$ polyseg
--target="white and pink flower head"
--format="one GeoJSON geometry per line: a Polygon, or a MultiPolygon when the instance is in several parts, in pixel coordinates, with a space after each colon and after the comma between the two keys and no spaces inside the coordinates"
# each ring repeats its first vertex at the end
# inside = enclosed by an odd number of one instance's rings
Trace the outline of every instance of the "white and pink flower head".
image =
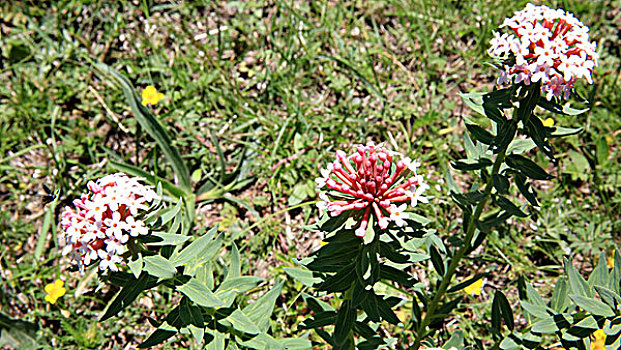
{"type": "Polygon", "coordinates": [[[319,193],[321,201],[317,204],[322,210],[327,209],[332,217],[351,211],[360,217],[360,224],[355,231],[356,236],[363,237],[366,233],[370,216],[374,215],[380,229],[385,229],[392,223],[398,226],[403,226],[408,216],[406,210],[409,202],[412,207],[420,202],[427,203],[427,198],[421,195],[428,187],[422,176],[417,174],[419,163],[381,146],[369,145],[359,145],[356,152],[350,155],[342,151],[336,151],[337,160],[321,171],[322,177],[316,180],[319,188],[326,186],[331,191],[319,193]]]}
{"type": "Polygon", "coordinates": [[[589,84],[593,83],[592,78],[593,68],[597,66],[598,56],[595,43],[589,41],[589,28],[577,19],[572,14],[561,9],[553,10],[546,6],[536,6],[529,3],[523,10],[515,12],[514,16],[505,20],[501,27],[507,27],[511,30],[511,34],[506,33],[501,35],[495,31],[488,51],[490,55],[505,62],[501,70],[501,75],[497,83],[503,85],[510,83],[523,83],[528,85],[532,82],[540,82],[542,91],[549,101],[554,97],[566,99],[573,88],[574,82],[583,77],[589,84]]]}
{"type": "Polygon", "coordinates": [[[61,244],[64,245],[63,255],[70,254],[81,270],[99,258],[99,266],[100,270],[118,271],[118,265],[124,261],[121,256],[130,237],[149,234],[149,232],[143,221],[135,217],[148,208],[145,203],[151,202],[158,197],[152,186],[146,186],[140,183],[141,178],[134,178],[121,173],[104,176],[95,182],[91,181],[87,184],[88,191],[73,201],[75,208],[66,207],[62,213],[61,226],[61,244]]]}

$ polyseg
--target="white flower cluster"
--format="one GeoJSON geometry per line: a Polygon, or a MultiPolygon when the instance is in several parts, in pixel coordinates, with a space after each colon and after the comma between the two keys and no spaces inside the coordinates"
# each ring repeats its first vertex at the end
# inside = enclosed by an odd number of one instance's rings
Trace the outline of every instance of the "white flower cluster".
{"type": "Polygon", "coordinates": [[[136,219],[140,212],[148,209],[147,202],[152,202],[157,196],[152,186],[146,186],[140,183],[141,178],[133,178],[121,173],[106,176],[94,182],[88,182],[88,193],[82,194],[80,199],[74,200],[75,210],[67,206],[62,214],[61,225],[63,229],[61,233],[61,243],[65,246],[62,252],[64,256],[70,253],[73,259],[78,265],[81,270],[99,258],[99,270],[119,271],[117,264],[122,263],[121,255],[125,250],[124,244],[128,242],[130,236],[135,237],[150,233],[143,221],[136,219]]]}
{"type": "Polygon", "coordinates": [[[506,64],[498,80],[499,85],[522,82],[527,85],[541,81],[542,91],[550,101],[553,96],[567,99],[577,79],[584,78],[591,84],[593,68],[597,65],[598,55],[596,51],[596,43],[589,41],[589,28],[571,14],[561,9],[554,10],[547,7],[528,4],[523,10],[515,13],[513,17],[505,19],[501,27],[508,27],[512,30],[512,34],[494,32],[494,37],[490,42],[491,48],[487,51],[491,56],[511,62],[511,66],[506,64]]]}

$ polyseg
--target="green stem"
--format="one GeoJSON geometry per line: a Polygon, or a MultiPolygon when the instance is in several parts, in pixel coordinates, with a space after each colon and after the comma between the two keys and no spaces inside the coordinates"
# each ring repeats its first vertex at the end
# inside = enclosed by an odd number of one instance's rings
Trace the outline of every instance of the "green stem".
{"type": "Polygon", "coordinates": [[[470,249],[472,239],[475,233],[475,223],[480,217],[486,204],[490,198],[493,187],[493,176],[498,174],[501,166],[504,161],[506,154],[506,148],[503,148],[497,156],[493,165],[492,171],[487,180],[485,188],[484,197],[477,205],[474,214],[470,216],[467,227],[466,237],[462,246],[453,257],[450,262],[448,269],[443,277],[439,287],[427,309],[425,315],[418,328],[415,341],[411,349],[418,350],[427,327],[436,311],[461,260],[470,249]]]}

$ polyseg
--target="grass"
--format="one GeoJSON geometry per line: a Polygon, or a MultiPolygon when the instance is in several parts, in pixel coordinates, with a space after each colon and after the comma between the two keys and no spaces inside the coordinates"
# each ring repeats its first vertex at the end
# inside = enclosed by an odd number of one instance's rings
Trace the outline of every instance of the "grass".
{"type": "MultiPolygon", "coordinates": [[[[87,181],[113,171],[109,160],[119,159],[169,179],[171,173],[160,153],[131,116],[120,89],[90,68],[89,60],[102,60],[127,75],[138,90],[152,84],[167,97],[152,109],[166,127],[189,166],[196,188],[210,185],[240,164],[236,179],[252,179],[225,198],[199,204],[199,226],[219,224],[252,262],[243,268],[270,279],[287,277],[279,267],[310,252],[322,238],[301,228],[315,221],[318,213],[310,203],[291,210],[286,208],[315,200],[312,180],[336,150],[371,141],[386,142],[421,161],[432,186],[433,204],[420,207],[421,214],[433,219],[432,225],[445,239],[459,232],[458,212],[447,197],[444,175],[450,161],[462,154],[463,117],[472,117],[457,93],[492,89],[495,73],[486,64],[486,48],[493,29],[524,3],[476,1],[470,2],[395,1],[363,2],[292,1],[216,3],[145,1],[127,3],[67,1],[31,4],[9,2],[1,5],[0,136],[0,243],[4,248],[0,254],[0,307],[3,315],[37,324],[41,347],[122,348],[128,343],[135,345],[152,329],[144,321],[165,307],[171,296],[154,293],[137,302],[125,316],[100,324],[95,320],[115,292],[109,286],[95,291],[98,282],[67,273],[55,237],[56,225],[41,231],[46,208],[40,201],[45,192],[43,185],[61,192],[54,216],[82,191],[87,181]],[[43,302],[43,285],[62,275],[66,278],[69,291],[57,308],[43,302]],[[85,283],[85,295],[73,295],[78,283],[85,283]],[[33,258],[38,246],[43,255],[33,258]]],[[[585,128],[581,134],[553,144],[560,158],[558,167],[548,166],[557,180],[540,184],[542,211],[494,233],[477,257],[459,271],[463,277],[476,272],[491,272],[484,296],[468,299],[468,305],[443,334],[462,328],[482,332],[481,339],[490,339],[484,321],[495,288],[510,292],[518,275],[524,275],[542,285],[553,284],[563,256],[572,256],[587,269],[598,252],[611,249],[621,230],[619,140],[621,104],[619,100],[619,1],[556,1],[550,5],[567,9],[589,26],[601,57],[594,85],[578,85],[577,92],[589,101],[590,112],[556,121],[561,126],[585,128]]],[[[273,317],[276,336],[292,335],[306,310],[298,295],[304,288],[289,280],[273,317]]],[[[465,186],[469,179],[454,173],[458,185],[465,186]]],[[[184,337],[174,347],[192,343],[184,337]]]]}

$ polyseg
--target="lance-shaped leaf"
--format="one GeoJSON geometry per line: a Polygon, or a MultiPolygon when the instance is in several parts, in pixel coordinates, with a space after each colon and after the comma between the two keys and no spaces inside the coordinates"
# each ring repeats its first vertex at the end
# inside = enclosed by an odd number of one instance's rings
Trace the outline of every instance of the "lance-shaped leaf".
{"type": "Polygon", "coordinates": [[[144,270],[152,276],[164,279],[169,279],[173,277],[177,272],[175,266],[167,259],[159,255],[154,255],[143,258],[144,264],[144,270]]]}
{"type": "Polygon", "coordinates": [[[251,334],[259,334],[261,331],[258,326],[254,323],[252,319],[249,318],[247,314],[246,314],[241,310],[237,309],[225,319],[230,322],[234,329],[244,333],[251,334]]]}
{"type": "Polygon", "coordinates": [[[247,306],[242,310],[244,314],[246,314],[262,332],[267,332],[269,325],[269,320],[274,308],[277,299],[284,284],[284,281],[280,281],[275,284],[270,291],[247,306]]]}
{"type": "Polygon", "coordinates": [[[579,306],[586,311],[596,316],[609,317],[615,316],[615,312],[606,304],[598,300],[580,295],[570,295],[570,298],[579,306]]]}
{"type": "Polygon", "coordinates": [[[474,124],[470,124],[466,123],[466,127],[472,136],[477,140],[485,144],[490,145],[493,143],[495,136],[493,135],[483,128],[479,126],[474,124]]]}
{"type": "Polygon", "coordinates": [[[177,287],[177,289],[185,295],[192,301],[197,304],[204,307],[210,308],[214,308],[224,305],[223,301],[216,296],[207,286],[202,283],[195,278],[190,278],[187,282],[177,287]]]}
{"type": "MultiPolygon", "coordinates": [[[[104,321],[118,313],[134,301],[143,290],[149,289],[156,284],[152,283],[158,279],[152,277],[147,273],[143,272],[137,280],[131,278],[116,296],[108,305],[106,311],[100,319],[100,321],[104,321]]],[[[128,275],[133,277],[130,273],[128,275]]]]}
{"type": "Polygon", "coordinates": [[[284,267],[283,269],[286,274],[305,285],[311,288],[313,285],[321,282],[321,278],[314,276],[312,271],[304,268],[292,267],[284,267]]]}
{"type": "Polygon", "coordinates": [[[452,167],[458,170],[467,171],[483,169],[492,165],[492,161],[486,158],[480,158],[477,160],[460,160],[456,161],[451,164],[452,167]]]}
{"type": "Polygon", "coordinates": [[[143,128],[156,142],[170,163],[179,182],[181,189],[183,189],[187,196],[191,194],[191,182],[189,172],[179,152],[173,145],[165,129],[155,117],[150,112],[147,108],[142,105],[129,79],[111,67],[102,62],[93,63],[97,69],[112,76],[121,87],[125,96],[127,102],[131,109],[134,116],[143,128]]]}
{"type": "Polygon", "coordinates": [[[524,175],[537,180],[548,180],[552,178],[552,176],[546,173],[544,169],[532,161],[523,156],[515,154],[512,154],[507,156],[505,160],[508,166],[519,171],[524,175]]]}
{"type": "Polygon", "coordinates": [[[494,197],[494,201],[495,203],[508,213],[515,216],[522,217],[527,217],[528,215],[522,211],[519,207],[503,196],[499,195],[494,197]]]}
{"type": "Polygon", "coordinates": [[[337,316],[335,324],[335,328],[333,337],[339,345],[343,343],[348,337],[348,335],[351,330],[352,329],[357,316],[356,309],[351,307],[351,300],[346,300],[342,302],[340,309],[337,311],[337,316]]]}

